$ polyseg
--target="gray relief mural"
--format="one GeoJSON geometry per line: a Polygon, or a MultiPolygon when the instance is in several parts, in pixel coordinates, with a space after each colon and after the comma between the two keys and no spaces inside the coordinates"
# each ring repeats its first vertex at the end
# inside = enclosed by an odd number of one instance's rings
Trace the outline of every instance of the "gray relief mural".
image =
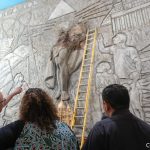
{"type": "Polygon", "coordinates": [[[58,40],[50,52],[49,60],[47,70],[47,76],[45,80],[45,82],[47,86],[49,89],[53,89],[57,86],[55,97],[56,99],[67,100],[69,99],[68,86],[71,74],[77,70],[82,61],[82,56],[85,42],[86,36],[86,27],[82,24],[78,24],[74,26],[67,31],[61,31],[58,40]]]}
{"type": "MultiPolygon", "coordinates": [[[[89,127],[101,118],[100,117],[103,111],[101,103],[101,93],[103,88],[109,84],[114,83],[120,83],[124,85],[129,89],[131,97],[131,111],[136,115],[150,124],[150,43],[150,27],[149,29],[150,21],[150,0],[90,0],[86,0],[78,2],[78,0],[38,0],[34,1],[30,0],[25,3],[0,12],[0,68],[1,72],[0,77],[0,88],[3,93],[6,94],[10,93],[15,87],[22,85],[24,91],[30,87],[41,87],[51,94],[54,99],[68,100],[69,103],[73,104],[79,75],[79,71],[83,50],[83,45],[85,38],[86,28],[97,27],[98,33],[95,60],[94,78],[92,88],[92,96],[89,109],[91,121],[89,127]],[[67,41],[74,43],[76,41],[78,47],[75,45],[68,45],[67,41]],[[83,27],[79,27],[78,22],[83,27]],[[75,40],[79,38],[79,41],[75,40]]],[[[0,127],[18,118],[18,111],[21,95],[19,95],[9,103],[0,115],[0,127]]]]}

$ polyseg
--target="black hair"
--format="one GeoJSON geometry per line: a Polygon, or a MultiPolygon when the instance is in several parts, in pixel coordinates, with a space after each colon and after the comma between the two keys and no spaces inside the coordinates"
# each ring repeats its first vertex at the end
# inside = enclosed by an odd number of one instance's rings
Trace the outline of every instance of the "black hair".
{"type": "Polygon", "coordinates": [[[105,88],[104,89],[102,93],[102,97],[103,101],[104,101],[108,102],[111,106],[113,108],[117,110],[122,109],[129,109],[130,98],[129,95],[127,88],[122,85],[116,84],[112,84],[110,85],[105,88]]]}

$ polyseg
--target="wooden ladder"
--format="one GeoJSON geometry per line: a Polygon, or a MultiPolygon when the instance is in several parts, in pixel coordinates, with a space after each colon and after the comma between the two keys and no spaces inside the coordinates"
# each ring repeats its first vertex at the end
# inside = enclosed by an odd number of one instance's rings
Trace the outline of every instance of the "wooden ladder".
{"type": "Polygon", "coordinates": [[[71,127],[72,129],[76,128],[76,129],[80,128],[82,131],[78,137],[81,141],[80,150],[84,143],[86,126],[87,117],[89,101],[91,90],[92,76],[93,72],[94,60],[95,49],[97,32],[96,29],[92,29],[94,30],[88,30],[86,37],[86,42],[85,44],[83,57],[79,80],[77,90],[75,101],[73,116],[71,127]]]}

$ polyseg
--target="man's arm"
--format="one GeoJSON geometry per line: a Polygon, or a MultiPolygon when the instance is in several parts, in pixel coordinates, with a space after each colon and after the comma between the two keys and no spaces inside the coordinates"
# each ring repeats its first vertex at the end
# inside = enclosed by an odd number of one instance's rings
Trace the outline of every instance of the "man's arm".
{"type": "Polygon", "coordinates": [[[104,148],[104,131],[103,126],[97,123],[94,127],[90,132],[86,141],[82,148],[82,150],[103,150],[104,148]]]}
{"type": "Polygon", "coordinates": [[[19,120],[17,121],[16,121],[5,126],[1,128],[0,129],[0,149],[3,150],[5,149],[14,147],[14,145],[18,137],[19,137],[24,126],[24,122],[20,120],[19,120]]]}
{"type": "Polygon", "coordinates": [[[104,39],[102,35],[101,35],[99,39],[98,40],[98,50],[99,48],[100,52],[105,53],[110,53],[112,48],[112,46],[106,46],[104,43],[104,39]]]}

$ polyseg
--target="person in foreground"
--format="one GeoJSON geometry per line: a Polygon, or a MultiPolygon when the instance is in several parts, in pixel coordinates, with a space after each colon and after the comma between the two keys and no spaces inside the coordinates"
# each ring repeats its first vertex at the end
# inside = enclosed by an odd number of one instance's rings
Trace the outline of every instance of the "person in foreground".
{"type": "MultiPolygon", "coordinates": [[[[0,128],[0,150],[6,150],[6,148],[12,147],[12,146],[14,143],[14,139],[18,139],[17,138],[19,135],[20,131],[20,127],[23,123],[19,121],[12,123],[11,124],[6,126],[2,128],[0,128]],[[18,127],[19,125],[19,129],[18,127]]],[[[7,105],[13,98],[15,96],[18,94],[20,94],[22,92],[22,88],[21,87],[17,87],[16,89],[5,98],[4,98],[2,93],[0,91],[0,114],[1,112],[6,105],[7,107],[7,105]]]]}
{"type": "MultiPolygon", "coordinates": [[[[46,92],[41,89],[37,88],[31,88],[27,90],[22,99],[20,109],[20,120],[16,121],[16,122],[9,125],[9,130],[13,129],[16,132],[10,131],[13,133],[8,135],[9,139],[12,139],[12,143],[15,144],[13,148],[16,150],[22,150],[26,149],[37,150],[78,150],[78,143],[76,138],[74,134],[68,126],[64,123],[60,122],[58,117],[56,108],[52,101],[52,99],[46,92]]],[[[8,148],[13,145],[11,145],[7,144],[8,145],[2,148],[4,149],[8,148]]],[[[0,149],[1,147],[1,140],[0,142],[0,149]]],[[[8,131],[8,126],[7,129],[8,131]]],[[[8,144],[8,139],[7,142],[8,144]]]]}
{"type": "Polygon", "coordinates": [[[108,118],[104,119],[103,120],[96,123],[96,124],[90,132],[86,141],[82,148],[82,150],[150,150],[150,126],[143,121],[133,115],[129,110],[130,99],[128,91],[124,86],[116,84],[113,84],[108,86],[104,89],[102,93],[103,105],[105,113],[108,115],[108,118]]]}

